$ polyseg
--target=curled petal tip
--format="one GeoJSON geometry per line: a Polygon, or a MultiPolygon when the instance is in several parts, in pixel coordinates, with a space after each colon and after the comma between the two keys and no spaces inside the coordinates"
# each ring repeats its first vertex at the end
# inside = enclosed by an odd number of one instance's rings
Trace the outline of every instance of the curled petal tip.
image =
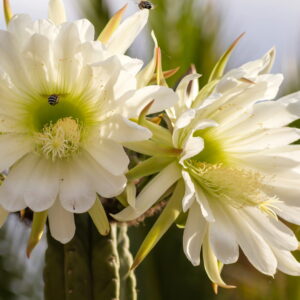
{"type": "Polygon", "coordinates": [[[237,287],[233,285],[221,285],[216,283],[212,283],[212,287],[215,294],[217,295],[219,290],[219,287],[226,289],[234,289],[237,287]]]}

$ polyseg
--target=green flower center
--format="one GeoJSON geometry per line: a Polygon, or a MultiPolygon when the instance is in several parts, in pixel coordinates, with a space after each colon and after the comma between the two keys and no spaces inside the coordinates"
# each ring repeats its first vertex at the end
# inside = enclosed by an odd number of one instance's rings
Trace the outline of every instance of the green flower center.
{"type": "Polygon", "coordinates": [[[199,185],[204,192],[209,195],[210,201],[221,201],[236,208],[240,208],[246,206],[253,206],[257,207],[266,213],[275,216],[275,213],[271,210],[275,202],[278,202],[277,198],[271,197],[263,191],[264,176],[258,172],[248,169],[237,167],[233,159],[224,149],[221,138],[219,138],[214,129],[198,130],[193,136],[204,138],[204,149],[197,155],[185,161],[184,166],[193,179],[194,183],[199,185]]]}
{"type": "Polygon", "coordinates": [[[34,138],[37,152],[54,161],[57,159],[67,159],[79,151],[81,142],[91,126],[97,122],[96,113],[92,104],[81,97],[77,97],[71,94],[66,95],[57,93],[52,95],[43,95],[33,98],[27,106],[27,115],[24,120],[28,129],[32,134],[34,138]]]}
{"type": "Polygon", "coordinates": [[[215,139],[211,129],[207,129],[209,130],[200,130],[195,132],[194,135],[195,137],[199,137],[203,138],[204,142],[204,149],[198,154],[191,159],[195,160],[197,162],[204,162],[212,164],[217,164],[219,163],[226,164],[228,160],[228,157],[223,149],[222,143],[219,141],[215,139]]]}
{"type": "Polygon", "coordinates": [[[76,97],[60,95],[58,94],[57,104],[53,105],[49,104],[49,100],[48,98],[52,95],[46,96],[42,96],[30,104],[30,109],[28,110],[30,113],[29,118],[26,120],[30,123],[28,125],[35,131],[39,132],[43,130],[44,127],[50,124],[55,124],[58,120],[66,118],[71,118],[78,121],[81,125],[88,123],[92,117],[92,113],[91,113],[87,104],[79,98],[76,97]]]}

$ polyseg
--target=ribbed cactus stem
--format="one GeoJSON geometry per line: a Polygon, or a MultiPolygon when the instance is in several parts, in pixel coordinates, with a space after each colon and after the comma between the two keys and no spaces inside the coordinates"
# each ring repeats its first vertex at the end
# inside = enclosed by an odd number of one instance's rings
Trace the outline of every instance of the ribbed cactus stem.
{"type": "Polygon", "coordinates": [[[133,262],[133,258],[130,251],[129,246],[130,246],[129,239],[127,233],[127,225],[118,225],[118,250],[120,266],[119,272],[120,276],[120,300],[137,300],[136,283],[136,278],[133,271],[129,270],[133,262]]]}
{"type": "Polygon", "coordinates": [[[129,250],[129,240],[127,234],[127,226],[123,225],[111,224],[111,230],[109,236],[101,236],[92,222],[88,214],[83,214],[76,217],[76,234],[70,243],[63,245],[53,239],[48,231],[48,248],[46,254],[46,263],[44,271],[45,291],[45,300],[136,300],[136,281],[133,272],[129,270],[132,263],[132,257],[129,250]]]}

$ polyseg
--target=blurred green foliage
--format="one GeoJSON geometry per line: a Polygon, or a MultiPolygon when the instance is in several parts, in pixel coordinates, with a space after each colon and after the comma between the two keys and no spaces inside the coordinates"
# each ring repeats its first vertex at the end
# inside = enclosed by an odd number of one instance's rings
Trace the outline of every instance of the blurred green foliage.
{"type": "Polygon", "coordinates": [[[97,37],[106,24],[109,18],[108,6],[107,5],[105,1],[101,0],[77,0],[79,3],[83,13],[87,19],[91,21],[95,27],[96,31],[96,35],[97,37]]]}
{"type": "Polygon", "coordinates": [[[176,67],[180,67],[178,74],[169,82],[172,87],[187,71],[192,63],[195,64],[197,70],[203,77],[199,80],[202,84],[206,83],[211,70],[216,62],[216,54],[215,49],[219,25],[219,20],[217,11],[209,1],[189,0],[180,1],[168,0],[154,0],[155,9],[151,12],[150,19],[150,26],[154,31],[157,37],[159,45],[162,50],[164,69],[171,69],[176,67]]]}

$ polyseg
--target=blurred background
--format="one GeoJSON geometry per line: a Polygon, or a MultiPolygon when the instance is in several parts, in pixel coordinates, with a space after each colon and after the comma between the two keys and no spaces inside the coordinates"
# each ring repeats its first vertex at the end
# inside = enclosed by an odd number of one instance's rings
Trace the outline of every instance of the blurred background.
{"type": "MultiPolygon", "coordinates": [[[[282,1],[278,0],[154,0],[155,8],[151,13],[149,25],[140,36],[130,51],[130,55],[148,61],[152,55],[153,44],[150,38],[150,30],[155,30],[163,55],[164,70],[181,66],[180,70],[169,83],[173,86],[186,73],[191,63],[195,64],[199,73],[203,74],[200,84],[204,84],[214,64],[219,56],[242,31],[247,33],[234,53],[228,67],[235,67],[249,60],[259,58],[272,47],[276,46],[278,56],[273,72],[282,72],[286,78],[280,93],[292,92],[300,89],[300,53],[298,44],[300,39],[300,0],[282,1]]],[[[217,298],[213,293],[211,285],[202,267],[193,268],[182,252],[182,231],[174,226],[165,236],[137,271],[139,295],[139,300],[162,300],[239,299],[295,300],[300,299],[300,278],[291,277],[278,273],[274,279],[261,275],[250,266],[245,258],[241,256],[239,263],[224,268],[223,276],[226,282],[238,286],[236,290],[220,290],[217,298]]],[[[42,275],[43,257],[46,247],[45,239],[35,250],[30,260],[25,258],[25,244],[29,233],[28,224],[19,221],[18,217],[12,216],[0,232],[0,300],[41,300],[43,285],[42,275]]],[[[136,0],[66,0],[68,18],[72,20],[86,16],[96,27],[97,33],[101,30],[108,19],[118,8],[129,2],[128,15],[137,10],[136,0]]],[[[47,0],[11,0],[14,13],[29,13],[34,19],[47,17],[47,0]]],[[[135,253],[156,218],[146,220],[144,224],[130,229],[133,253],[135,253]]],[[[4,19],[2,15],[0,26],[4,30],[4,19]]]]}

